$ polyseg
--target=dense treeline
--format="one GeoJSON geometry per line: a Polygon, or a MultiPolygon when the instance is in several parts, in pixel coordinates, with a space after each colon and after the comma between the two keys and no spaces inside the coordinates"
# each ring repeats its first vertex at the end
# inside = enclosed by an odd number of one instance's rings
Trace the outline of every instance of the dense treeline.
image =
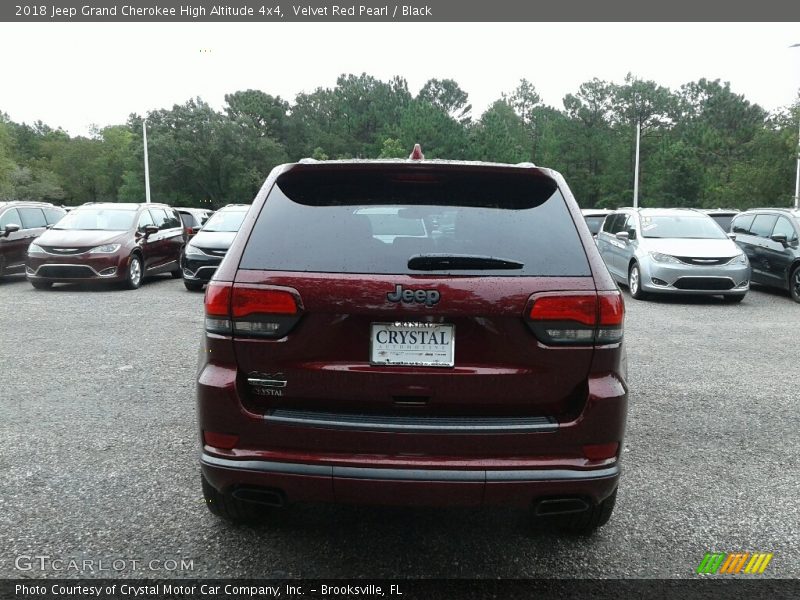
{"type": "MultiPolygon", "coordinates": [[[[630,205],[632,198],[636,124],[641,124],[640,199],[642,206],[746,207],[790,205],[792,198],[797,137],[796,120],[788,110],[771,114],[732,91],[727,83],[702,79],[673,90],[629,75],[622,85],[593,79],[563,99],[563,110],[544,105],[533,84],[523,79],[515,90],[501,95],[482,115],[473,116],[467,93],[454,81],[432,79],[414,96],[401,76],[385,82],[366,74],[340,76],[335,87],[298,94],[293,103],[254,89],[227,94],[224,110],[216,111],[200,98],[147,114],[152,198],[176,205],[220,205],[251,200],[273,165],[300,158],[405,157],[415,142],[421,142],[427,158],[468,159],[515,163],[529,161],[562,171],[582,207],[630,205]]],[[[93,131],[89,137],[72,137],[43,123],[17,124],[0,112],[0,199],[33,199],[72,204],[94,201],[143,201],[144,195],[142,116],[132,114],[127,123],[93,131]]]]}

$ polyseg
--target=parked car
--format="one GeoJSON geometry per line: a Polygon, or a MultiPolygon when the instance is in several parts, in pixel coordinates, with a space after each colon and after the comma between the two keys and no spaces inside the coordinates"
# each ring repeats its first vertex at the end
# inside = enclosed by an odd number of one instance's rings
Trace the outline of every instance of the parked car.
{"type": "Polygon", "coordinates": [[[613,212],[612,210],[599,208],[592,208],[590,209],[582,209],[581,212],[593,236],[596,237],[598,232],[599,232],[607,215],[613,212]]]}
{"type": "Polygon", "coordinates": [[[220,209],[209,219],[198,233],[185,246],[181,261],[184,285],[188,291],[200,291],[211,278],[227,252],[251,205],[239,204],[231,204],[220,209]]]}
{"type": "Polygon", "coordinates": [[[740,212],[736,209],[725,209],[719,208],[717,209],[702,209],[702,212],[707,214],[716,221],[725,232],[729,232],[732,220],[740,212]]]}
{"type": "Polygon", "coordinates": [[[174,209],[178,211],[184,228],[187,241],[191,239],[214,213],[214,211],[208,209],[190,208],[178,207],[174,209]]]}
{"type": "Polygon", "coordinates": [[[726,301],[740,302],[749,290],[750,266],[745,255],[709,215],[693,209],[644,209],[624,208],[608,216],[597,238],[598,248],[612,276],[619,282],[627,285],[633,298],[644,299],[649,293],[722,295],[726,301]]]}
{"type": "Polygon", "coordinates": [[[46,289],[56,282],[82,282],[93,281],[120,282],[130,289],[138,288],[145,276],[169,272],[176,278],[181,276],[179,259],[184,243],[184,234],[178,213],[168,205],[160,204],[88,203],[74,209],[53,227],[34,240],[28,249],[26,272],[28,279],[36,289],[46,289]]]}
{"type": "Polygon", "coordinates": [[[516,505],[573,530],[590,531],[609,520],[615,501],[627,404],[626,366],[623,342],[623,299],[600,257],[569,188],[557,172],[527,164],[515,165],[411,159],[399,161],[308,161],[276,167],[267,178],[226,257],[206,288],[205,336],[197,387],[203,491],[211,512],[232,520],[256,519],[270,507],[298,501],[414,505],[516,505]]]}
{"type": "Polygon", "coordinates": [[[755,209],[741,213],[734,218],[731,230],[738,244],[746,254],[752,267],[752,281],[759,284],[788,290],[794,302],[800,302],[800,250],[798,242],[798,233],[800,233],[800,211],[788,209],[755,209]]]}
{"type": "Polygon", "coordinates": [[[26,258],[28,247],[32,240],[43,233],[47,227],[51,226],[60,220],[66,213],[63,209],[49,203],[35,202],[12,201],[8,202],[0,202],[0,277],[7,274],[24,273],[26,258]]]}

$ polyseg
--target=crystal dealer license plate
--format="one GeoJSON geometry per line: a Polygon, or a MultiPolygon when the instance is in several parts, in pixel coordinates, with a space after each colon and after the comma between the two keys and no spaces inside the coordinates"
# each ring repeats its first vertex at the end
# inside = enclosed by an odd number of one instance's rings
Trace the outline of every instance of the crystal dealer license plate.
{"type": "Polygon", "coordinates": [[[454,337],[455,327],[451,324],[419,323],[412,322],[396,322],[392,323],[371,323],[370,363],[376,365],[430,366],[437,367],[454,367],[454,337]]]}

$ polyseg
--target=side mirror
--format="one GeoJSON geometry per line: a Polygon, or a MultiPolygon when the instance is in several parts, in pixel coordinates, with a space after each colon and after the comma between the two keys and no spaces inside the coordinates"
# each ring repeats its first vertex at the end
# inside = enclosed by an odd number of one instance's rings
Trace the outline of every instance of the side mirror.
{"type": "Polygon", "coordinates": [[[617,233],[616,232],[615,237],[618,239],[622,241],[628,242],[630,238],[630,235],[628,231],[621,231],[617,233]]]}
{"type": "Polygon", "coordinates": [[[7,225],[6,226],[3,232],[3,237],[6,237],[12,233],[16,232],[20,230],[20,225],[12,223],[7,225]]]}
{"type": "Polygon", "coordinates": [[[736,234],[732,233],[728,233],[727,235],[730,240],[735,241],[736,239],[736,234]]]}
{"type": "Polygon", "coordinates": [[[781,243],[784,248],[788,246],[787,240],[787,236],[784,234],[775,234],[770,236],[770,239],[776,242],[781,243]]]}
{"type": "Polygon", "coordinates": [[[143,229],[142,231],[145,237],[156,233],[160,230],[157,226],[153,225],[146,225],[143,229]]]}

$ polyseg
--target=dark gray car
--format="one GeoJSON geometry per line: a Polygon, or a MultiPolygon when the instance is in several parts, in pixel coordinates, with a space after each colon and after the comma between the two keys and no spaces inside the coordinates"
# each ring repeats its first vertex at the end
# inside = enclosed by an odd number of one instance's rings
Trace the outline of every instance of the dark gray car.
{"type": "Polygon", "coordinates": [[[798,240],[800,231],[800,211],[787,209],[753,209],[740,214],[732,221],[732,232],[735,236],[736,242],[747,255],[752,267],[752,281],[755,283],[787,290],[795,302],[800,302],[800,244],[798,240]]]}

